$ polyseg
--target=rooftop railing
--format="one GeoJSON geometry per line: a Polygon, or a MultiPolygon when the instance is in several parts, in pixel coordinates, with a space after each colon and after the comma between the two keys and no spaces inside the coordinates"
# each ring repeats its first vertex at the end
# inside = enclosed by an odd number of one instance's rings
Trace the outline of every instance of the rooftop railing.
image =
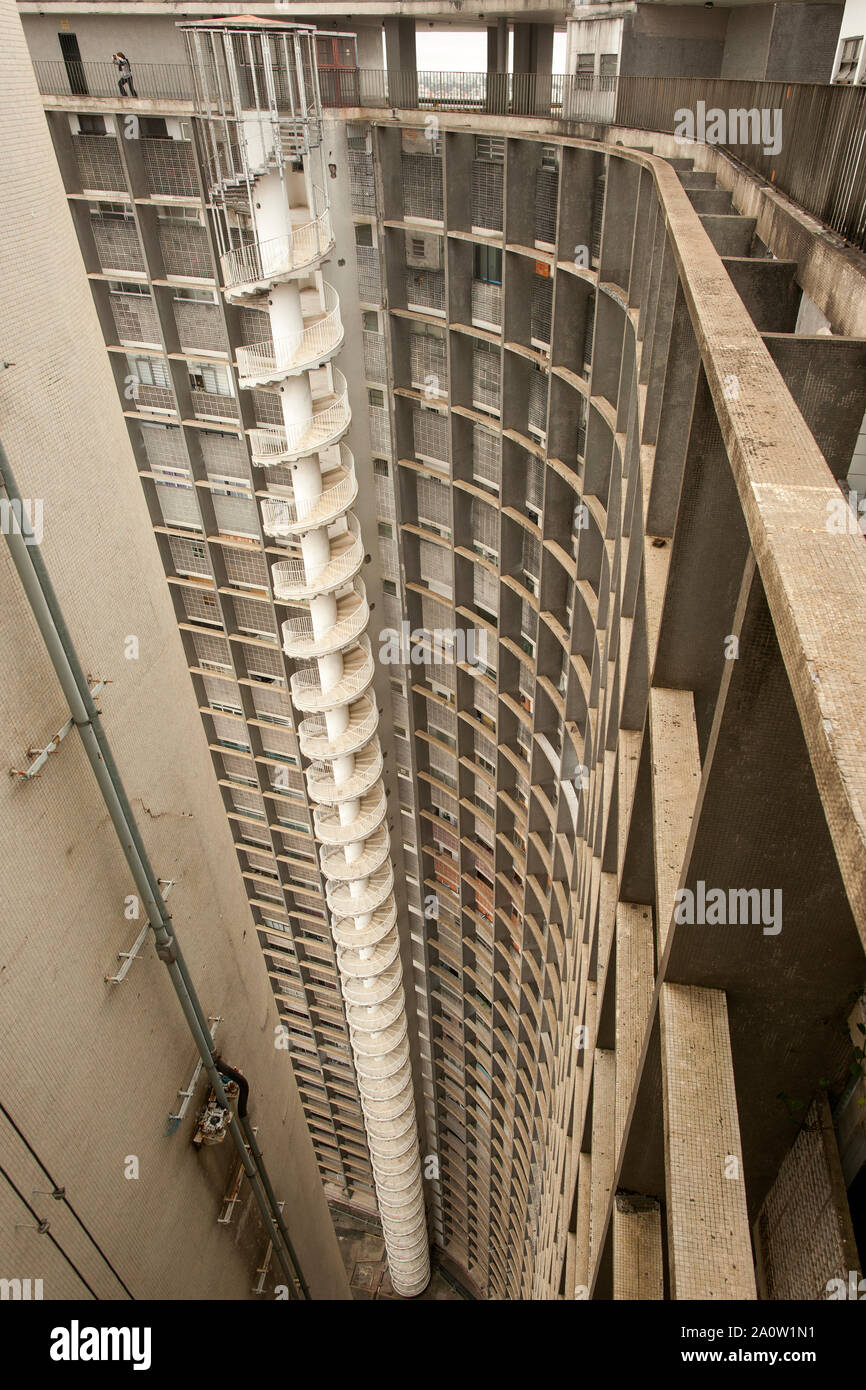
{"type": "MultiPolygon", "coordinates": [[[[706,117],[711,111],[736,112],[735,130],[728,125],[718,145],[856,246],[866,250],[866,88],[860,86],[736,80],[717,78],[411,71],[362,68],[321,74],[323,106],[341,109],[390,109],[533,116],[546,119],[614,125],[673,134],[681,132],[684,113],[692,113],[695,133],[701,137],[700,102],[706,117]]],[[[34,64],[40,90],[44,95],[121,98],[114,64],[38,60],[34,64]]],[[[140,98],[192,100],[192,73],[185,65],[133,64],[133,83],[140,98]]]]}

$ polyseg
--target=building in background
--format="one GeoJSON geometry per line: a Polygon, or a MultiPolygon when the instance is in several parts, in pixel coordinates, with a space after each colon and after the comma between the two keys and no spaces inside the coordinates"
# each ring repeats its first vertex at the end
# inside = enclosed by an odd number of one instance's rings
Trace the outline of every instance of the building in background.
{"type": "Polygon", "coordinates": [[[457,76],[418,72],[412,15],[384,23],[369,15],[353,40],[315,1],[292,9],[292,23],[328,24],[315,43],[324,108],[315,156],[325,202],[315,207],[283,64],[263,57],[260,23],[244,28],[248,59],[230,111],[205,111],[172,21],[123,5],[71,16],[21,3],[57,159],[124,411],[212,761],[327,1195],[334,1204],[374,1212],[382,1178],[417,1169],[379,1163],[346,963],[352,950],[335,862],[315,788],[337,776],[334,722],[304,726],[308,694],[326,690],[320,645],[335,631],[358,722],[376,710],[386,811],[372,781],[344,823],[366,816],[383,859],[366,879],[393,897],[402,964],[380,962],[397,1024],[401,1094],[410,1069],[430,1237],[485,1298],[825,1298],[866,1244],[862,1045],[864,971],[862,661],[866,564],[860,522],[866,309],[855,96],[772,70],[772,40],[818,9],[838,34],[839,6],[705,8],[641,6],[623,20],[623,38],[586,41],[594,67],[551,73],[552,32],[566,16],[542,7],[516,25],[513,70],[506,73],[507,18],[488,28],[488,71],[457,76]],[[781,146],[737,132],[714,144],[677,135],[677,109],[740,103],[735,77],[789,81],[781,146]],[[286,470],[291,430],[314,430],[321,413],[335,430],[329,468],[341,505],[307,531],[297,507],[325,505],[286,470]],[[234,149],[261,76],[281,154],[247,160],[247,174],[215,196],[215,162],[234,149]],[[651,20],[661,37],[649,75],[670,74],[662,102],[640,68],[600,66],[651,20]],[[267,258],[328,207],[328,232],[303,268],[267,258]],[[352,555],[322,629],[309,621],[323,569],[352,555]],[[698,24],[713,26],[713,70],[671,61],[698,24]],[[272,289],[305,267],[294,324],[281,334],[272,289]],[[103,55],[120,45],[132,60],[139,98],[121,97],[103,55]],[[731,40],[764,25],[770,46],[752,72],[731,40]],[[280,219],[273,220],[259,182],[275,175],[280,219]],[[816,110],[835,114],[815,161],[816,110]]]}

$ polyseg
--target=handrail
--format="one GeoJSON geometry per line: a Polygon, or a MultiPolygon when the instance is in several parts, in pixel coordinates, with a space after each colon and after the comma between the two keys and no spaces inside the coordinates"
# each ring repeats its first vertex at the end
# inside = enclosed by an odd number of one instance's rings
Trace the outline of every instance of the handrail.
{"type": "Polygon", "coordinates": [[[324,282],[321,296],[324,316],[308,326],[302,327],[290,336],[237,347],[237,369],[242,382],[246,378],[265,376],[284,370],[300,369],[339,347],[343,336],[339,299],[333,287],[324,282]]]}
{"type": "Polygon", "coordinates": [[[252,240],[220,256],[224,287],[229,291],[245,285],[266,285],[271,281],[305,268],[328,251],[333,240],[329,209],[279,236],[262,241],[252,240]]]}
{"type": "Polygon", "coordinates": [[[259,427],[248,430],[251,450],[255,457],[275,463],[309,445],[309,453],[324,447],[331,437],[347,427],[351,417],[348,404],[348,390],[346,380],[342,373],[335,369],[333,374],[337,398],[319,411],[314,410],[306,420],[294,424],[291,428],[274,426],[259,427]]]}

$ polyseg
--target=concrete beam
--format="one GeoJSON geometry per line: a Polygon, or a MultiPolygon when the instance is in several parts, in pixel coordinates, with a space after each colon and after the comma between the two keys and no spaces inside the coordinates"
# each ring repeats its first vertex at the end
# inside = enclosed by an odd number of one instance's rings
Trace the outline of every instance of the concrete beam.
{"type": "Polygon", "coordinates": [[[726,1300],[756,1298],[726,998],[721,991],[665,983],[659,995],[664,1106],[668,1244],[671,1297],[678,1300],[701,1299],[726,1300]]]}

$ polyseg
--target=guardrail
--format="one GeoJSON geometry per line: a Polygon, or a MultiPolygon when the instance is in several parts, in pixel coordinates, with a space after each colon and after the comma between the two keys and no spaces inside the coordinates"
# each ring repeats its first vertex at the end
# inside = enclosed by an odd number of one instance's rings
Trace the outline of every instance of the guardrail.
{"type": "MultiPolygon", "coordinates": [[[[866,250],[866,88],[843,85],[751,81],[711,78],[414,71],[363,68],[340,71],[327,69],[320,73],[323,105],[330,108],[414,109],[435,112],[459,111],[593,122],[675,134],[685,111],[693,114],[696,133],[700,133],[699,111],[757,115],[759,137],[763,118],[770,139],[718,139],[718,145],[857,247],[866,250]]],[[[112,63],[80,63],[40,60],[33,63],[41,93],[50,95],[118,97],[118,75],[112,63]]],[[[133,64],[133,82],[140,97],[192,100],[193,74],[185,65],[133,64]]]]}
{"type": "MultiPolygon", "coordinates": [[[[117,97],[126,95],[119,91],[119,74],[112,61],[96,62],[81,62],[58,60],[35,60],[33,65],[40,94],[47,95],[93,97],[117,97]]],[[[193,71],[185,64],[133,63],[132,68],[132,84],[138,97],[168,100],[192,100],[194,93],[193,71]]]]}
{"type": "Polygon", "coordinates": [[[856,246],[866,250],[866,88],[841,85],[689,78],[651,78],[627,76],[618,78],[615,124],[677,134],[684,124],[684,113],[690,113],[695,130],[726,151],[856,246]],[[748,140],[730,139],[733,126],[735,135],[748,134],[748,140]],[[725,118],[721,123],[714,117],[717,110],[725,118]]]}

